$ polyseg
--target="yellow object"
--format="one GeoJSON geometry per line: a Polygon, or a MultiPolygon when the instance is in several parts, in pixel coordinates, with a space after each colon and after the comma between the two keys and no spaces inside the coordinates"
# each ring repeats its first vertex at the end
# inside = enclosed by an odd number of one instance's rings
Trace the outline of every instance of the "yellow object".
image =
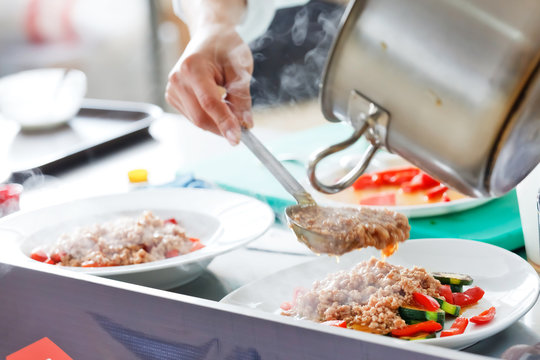
{"type": "Polygon", "coordinates": [[[136,183],[145,182],[148,180],[148,171],[144,169],[135,169],[128,172],[129,181],[132,183],[136,183]]]}

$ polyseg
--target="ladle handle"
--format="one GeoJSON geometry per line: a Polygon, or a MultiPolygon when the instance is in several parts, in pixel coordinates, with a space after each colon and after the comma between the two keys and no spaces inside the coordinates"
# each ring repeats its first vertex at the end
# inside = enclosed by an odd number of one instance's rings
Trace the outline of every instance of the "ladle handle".
{"type": "Polygon", "coordinates": [[[313,204],[315,203],[311,196],[277,159],[274,156],[248,129],[242,127],[241,136],[241,140],[282,185],[285,189],[288,192],[296,199],[299,204],[313,204]]]}

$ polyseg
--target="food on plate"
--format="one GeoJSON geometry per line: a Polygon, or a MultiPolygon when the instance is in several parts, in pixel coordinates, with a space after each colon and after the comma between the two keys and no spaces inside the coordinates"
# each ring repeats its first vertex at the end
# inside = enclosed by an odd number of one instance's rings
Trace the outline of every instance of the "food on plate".
{"type": "Polygon", "coordinates": [[[466,196],[454,190],[450,189],[446,186],[419,169],[415,167],[408,166],[367,173],[359,177],[351,187],[337,194],[330,195],[326,195],[331,199],[342,202],[364,205],[393,206],[423,205],[432,203],[447,202],[459,199],[465,198],[466,196]]]}
{"type": "MultiPolygon", "coordinates": [[[[283,315],[309,320],[332,326],[341,327],[373,333],[392,336],[407,340],[416,340],[433,338],[443,329],[442,336],[449,336],[463,334],[470,320],[460,316],[464,308],[455,302],[449,285],[444,285],[430,273],[423,268],[415,266],[410,269],[373,258],[360,263],[348,271],[340,271],[329,275],[324,279],[314,282],[311,289],[296,289],[292,302],[283,303],[280,310],[283,315]],[[446,318],[455,318],[453,324],[444,329],[446,318]]],[[[471,322],[488,323],[495,315],[495,307],[470,319],[471,322]]],[[[484,296],[475,290],[470,302],[462,303],[466,307],[475,304],[484,296]]]]}
{"type": "Polygon", "coordinates": [[[390,256],[397,248],[399,243],[409,238],[410,225],[406,216],[386,209],[356,208],[339,207],[305,206],[300,207],[291,214],[291,219],[302,228],[312,231],[330,239],[327,253],[336,255],[340,255],[350,250],[372,246],[383,251],[384,256],[390,256]]]}
{"type": "Polygon", "coordinates": [[[72,232],[62,234],[55,243],[37,247],[31,252],[31,259],[51,264],[79,267],[97,267],[139,264],[173,257],[184,254],[203,248],[204,246],[198,239],[187,237],[184,230],[174,218],[163,220],[153,214],[149,211],[145,211],[137,218],[124,217],[111,221],[78,228],[72,232]]]}

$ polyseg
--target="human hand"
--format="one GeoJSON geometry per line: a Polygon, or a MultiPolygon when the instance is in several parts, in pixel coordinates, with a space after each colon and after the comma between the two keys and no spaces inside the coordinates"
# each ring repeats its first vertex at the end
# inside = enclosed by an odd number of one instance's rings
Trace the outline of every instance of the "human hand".
{"type": "Polygon", "coordinates": [[[248,45],[240,38],[233,26],[225,24],[208,24],[202,31],[198,31],[191,40],[177,63],[170,72],[165,96],[168,103],[184,115],[198,127],[224,136],[233,145],[239,143],[242,125],[250,129],[253,125],[249,88],[253,66],[253,59],[248,45]]]}

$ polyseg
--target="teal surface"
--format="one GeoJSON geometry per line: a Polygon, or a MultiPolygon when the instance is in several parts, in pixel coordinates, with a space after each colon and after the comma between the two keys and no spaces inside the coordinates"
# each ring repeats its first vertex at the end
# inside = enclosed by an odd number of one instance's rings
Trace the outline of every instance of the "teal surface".
{"type": "MultiPolygon", "coordinates": [[[[433,217],[410,219],[411,229],[411,238],[461,238],[481,241],[512,250],[522,247],[524,243],[515,190],[506,195],[473,209],[455,213],[433,217]]],[[[212,182],[226,190],[250,195],[268,203],[274,210],[280,220],[286,206],[294,204],[294,200],[248,150],[242,145],[232,151],[203,162],[191,165],[191,167],[179,171],[192,171],[197,178],[212,182]]],[[[350,128],[342,124],[329,124],[320,127],[288,135],[266,145],[278,157],[293,155],[304,160],[316,149],[330,145],[347,138],[351,132],[350,128]]],[[[297,164],[285,162],[285,166],[300,181],[306,177],[305,169],[297,164]]]]}

